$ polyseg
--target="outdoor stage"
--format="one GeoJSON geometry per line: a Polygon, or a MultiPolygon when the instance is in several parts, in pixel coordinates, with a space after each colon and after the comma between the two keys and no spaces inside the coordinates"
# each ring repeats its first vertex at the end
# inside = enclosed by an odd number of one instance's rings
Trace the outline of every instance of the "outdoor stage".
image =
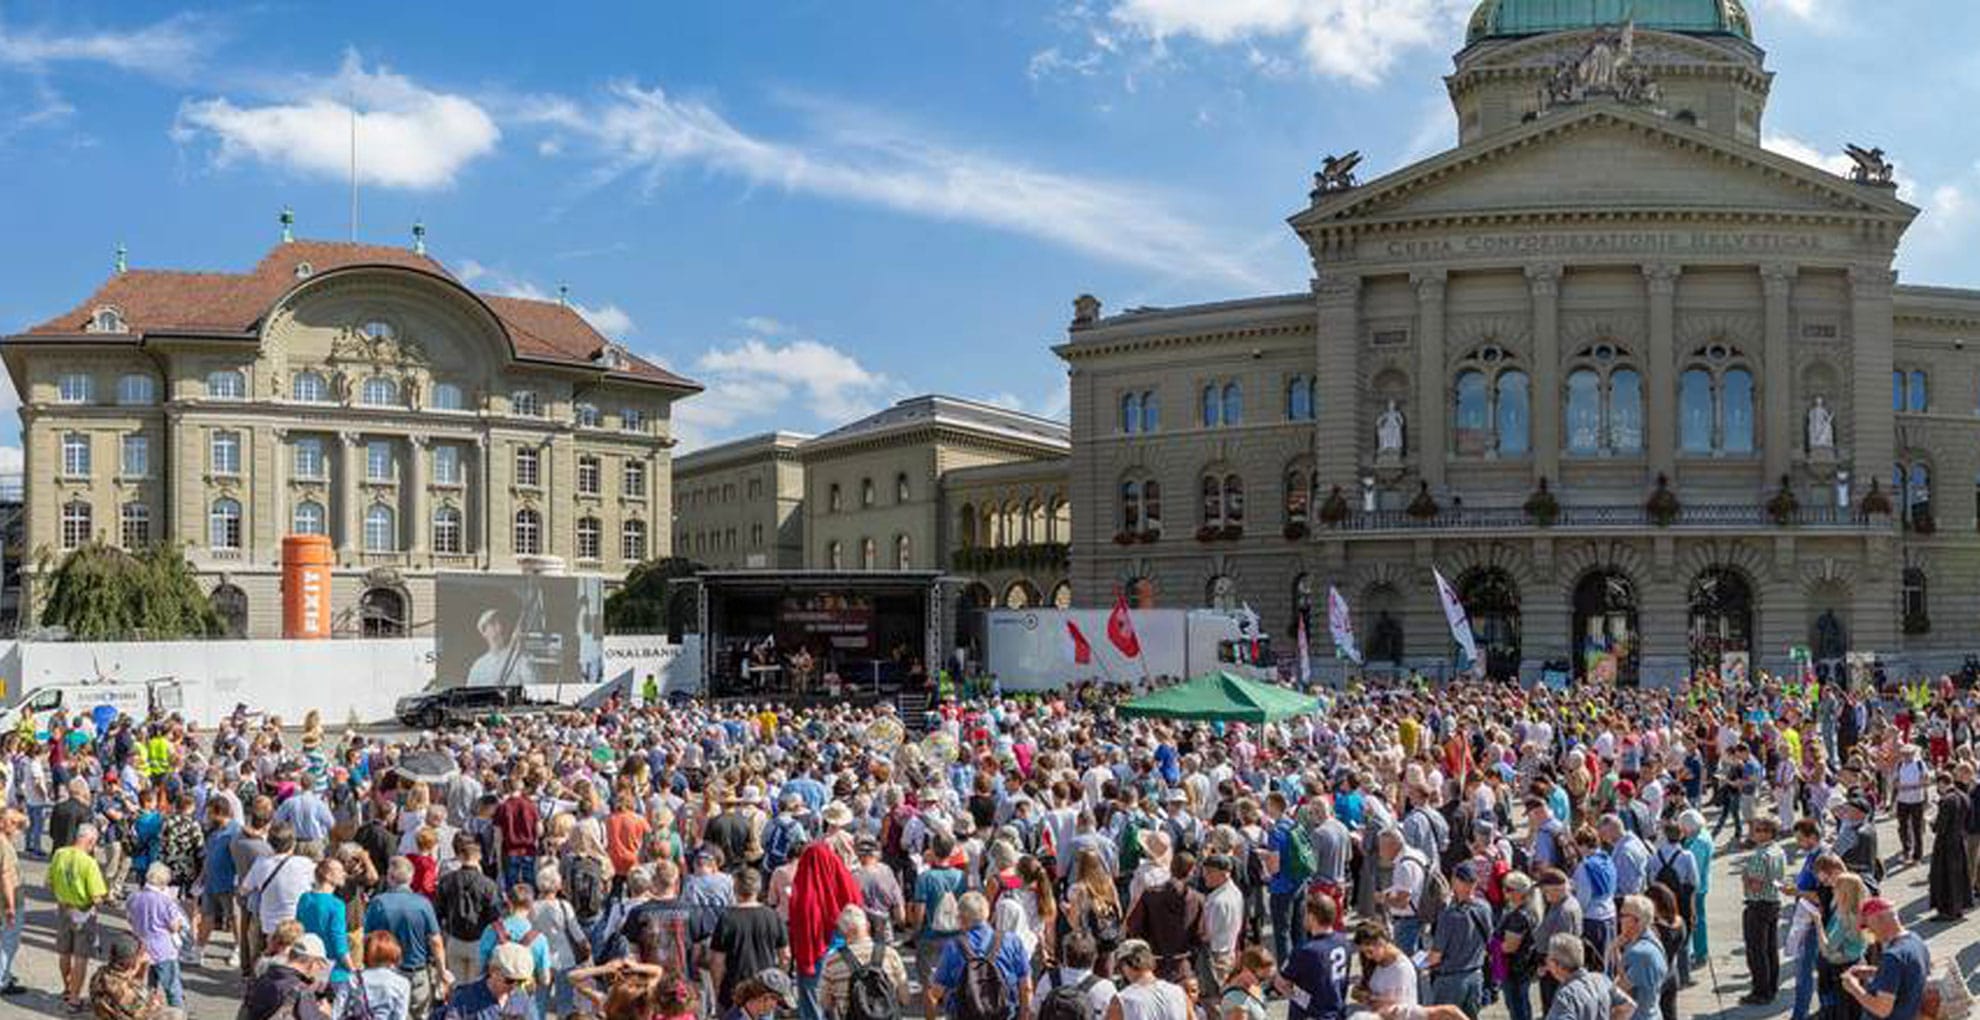
{"type": "Polygon", "coordinates": [[[697,602],[707,693],[717,697],[751,696],[811,700],[858,694],[867,697],[922,683],[949,658],[954,642],[957,605],[963,581],[935,571],[740,571],[707,571],[697,575],[697,602]]]}

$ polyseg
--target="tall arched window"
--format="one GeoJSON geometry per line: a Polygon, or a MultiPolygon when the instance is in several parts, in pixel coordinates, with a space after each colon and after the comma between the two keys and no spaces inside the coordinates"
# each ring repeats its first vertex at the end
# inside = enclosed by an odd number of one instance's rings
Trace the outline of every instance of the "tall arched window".
{"type": "Polygon", "coordinates": [[[828,568],[835,571],[843,569],[842,545],[839,541],[835,540],[828,543],[827,554],[828,568]]]}
{"type": "Polygon", "coordinates": [[[1566,405],[1564,421],[1567,452],[1592,454],[1600,451],[1603,445],[1601,377],[1594,369],[1578,369],[1568,375],[1566,385],[1566,405]]]}
{"type": "Polygon", "coordinates": [[[1639,454],[1642,447],[1642,386],[1640,373],[1630,365],[1628,352],[1606,341],[1582,349],[1576,356],[1577,363],[1570,371],[1565,385],[1564,448],[1570,455],[1639,454]]]}
{"type": "Polygon", "coordinates": [[[1466,370],[1458,374],[1455,385],[1455,403],[1453,421],[1455,432],[1456,452],[1461,455],[1475,456],[1484,454],[1491,448],[1490,437],[1491,420],[1488,389],[1485,374],[1477,370],[1466,370]]]}
{"type": "Polygon", "coordinates": [[[1311,376],[1295,375],[1288,381],[1287,388],[1286,415],[1288,420],[1297,421],[1312,421],[1316,416],[1316,392],[1315,381],[1311,376]]]}
{"type": "Polygon", "coordinates": [[[1893,411],[1923,413],[1929,408],[1928,378],[1925,370],[1893,370],[1893,411]]]}
{"type": "Polygon", "coordinates": [[[366,510],[363,523],[363,540],[365,550],[375,552],[395,552],[398,546],[395,511],[385,504],[374,504],[366,510]]]}
{"type": "Polygon", "coordinates": [[[878,564],[877,555],[877,546],[874,540],[870,537],[861,539],[860,558],[861,570],[875,570],[878,564]]]}
{"type": "Polygon", "coordinates": [[[1739,352],[1717,341],[1691,353],[1692,364],[1682,374],[1679,387],[1680,449],[1689,454],[1751,454],[1756,446],[1754,378],[1739,352]]]}
{"type": "Polygon", "coordinates": [[[515,555],[540,555],[542,550],[542,529],[540,513],[530,508],[523,508],[516,512],[513,519],[513,545],[515,555]]]}
{"type": "Polygon", "coordinates": [[[1922,461],[1896,463],[1893,476],[1893,494],[1897,499],[1899,515],[1903,523],[1914,530],[1928,532],[1935,528],[1931,497],[1931,468],[1922,461]]]}
{"type": "Polygon", "coordinates": [[[1207,428],[1215,428],[1221,421],[1221,388],[1215,383],[1204,386],[1202,391],[1201,408],[1202,425],[1207,428]]]}
{"type": "Polygon", "coordinates": [[[307,369],[298,372],[291,378],[291,398],[297,402],[312,403],[327,402],[330,398],[329,386],[324,376],[319,372],[307,369]]]}
{"type": "Polygon", "coordinates": [[[1243,524],[1244,510],[1244,489],[1242,480],[1236,473],[1220,474],[1213,472],[1205,475],[1202,480],[1203,524],[1207,527],[1237,526],[1243,524]]]}
{"type": "Polygon", "coordinates": [[[1159,482],[1153,479],[1147,479],[1142,485],[1142,512],[1144,530],[1157,533],[1161,531],[1162,520],[1161,497],[1161,487],[1159,482]]]}
{"type": "Polygon", "coordinates": [[[205,383],[205,392],[208,399],[245,400],[247,387],[244,373],[236,369],[220,369],[211,372],[207,375],[205,383]]]}
{"type": "Polygon", "coordinates": [[[895,565],[898,570],[911,570],[912,559],[911,540],[907,534],[903,533],[897,535],[895,542],[895,565]]]}
{"type": "Polygon", "coordinates": [[[434,553],[454,555],[462,553],[464,548],[463,516],[460,510],[451,506],[440,506],[434,510],[432,524],[432,544],[434,553]]]}
{"type": "Polygon", "coordinates": [[[905,473],[898,473],[896,480],[896,498],[897,504],[905,504],[910,501],[911,491],[909,476],[905,473]]]}
{"type": "Polygon", "coordinates": [[[304,500],[296,504],[292,517],[292,533],[300,535],[327,535],[327,517],[324,505],[313,500],[304,500]]]}
{"type": "Polygon", "coordinates": [[[1641,375],[1634,368],[1624,368],[1610,374],[1609,439],[1614,452],[1629,454],[1641,452],[1643,444],[1643,399],[1641,375]]]}
{"type": "Polygon", "coordinates": [[[1158,431],[1160,423],[1159,402],[1157,394],[1152,390],[1143,392],[1140,399],[1141,407],[1141,431],[1148,433],[1158,431]]]}
{"type": "Polygon", "coordinates": [[[1528,376],[1522,371],[1512,370],[1501,373],[1497,382],[1496,421],[1497,453],[1507,456],[1519,456],[1530,452],[1530,389],[1528,376]]]}
{"type": "Polygon", "coordinates": [[[1142,411],[1140,393],[1130,392],[1123,395],[1121,401],[1120,432],[1132,434],[1140,431],[1142,411]]]}
{"type": "Polygon", "coordinates": [[[209,545],[214,550],[237,550],[241,548],[242,538],[242,508],[239,502],[231,498],[224,497],[212,503],[209,516],[209,545]]]}
{"type": "Polygon", "coordinates": [[[1242,395],[1240,385],[1235,381],[1224,384],[1222,395],[1222,423],[1227,426],[1239,425],[1242,420],[1242,395]]]}

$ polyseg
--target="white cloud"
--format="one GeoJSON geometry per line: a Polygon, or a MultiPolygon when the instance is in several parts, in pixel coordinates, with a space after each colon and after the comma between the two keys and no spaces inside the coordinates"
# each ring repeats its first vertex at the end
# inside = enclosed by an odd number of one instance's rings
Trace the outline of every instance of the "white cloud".
{"type": "MultiPolygon", "coordinates": [[[[463,284],[488,293],[539,301],[556,300],[556,296],[534,282],[499,269],[492,268],[473,259],[463,259],[452,271],[463,284]]],[[[619,340],[636,332],[637,327],[629,313],[614,303],[591,306],[567,297],[570,306],[606,337],[619,340]]]]}
{"type": "Polygon", "coordinates": [[[1225,285],[1261,287],[1263,278],[1222,237],[1179,212],[1172,197],[1141,185],[1036,168],[997,154],[954,146],[861,111],[808,99],[792,99],[808,117],[815,136],[799,141],[764,138],[738,128],[707,104],[622,82],[593,102],[546,96],[524,104],[517,117],[584,142],[599,162],[589,179],[594,186],[631,175],[653,190],[671,171],[698,170],[737,178],[746,184],[871,205],[914,216],[976,224],[1060,245],[1101,259],[1176,276],[1210,279],[1225,285]]]}
{"type": "Polygon", "coordinates": [[[1826,12],[1827,0],[1760,0],[1759,5],[1760,9],[1769,13],[1783,13],[1800,19],[1811,20],[1826,12]]]}
{"type": "Polygon", "coordinates": [[[66,34],[36,29],[20,30],[0,24],[0,65],[38,71],[63,63],[96,63],[168,79],[178,78],[199,64],[212,38],[202,18],[183,13],[135,30],[100,30],[66,34]]]}
{"type": "Polygon", "coordinates": [[[706,391],[674,406],[673,423],[684,450],[752,433],[776,429],[823,432],[875,411],[911,393],[907,385],[861,363],[856,356],[830,343],[800,335],[800,330],[767,316],[752,316],[742,321],[748,334],[708,348],[695,361],[690,374],[706,385],[706,391]]]}
{"type": "Polygon", "coordinates": [[[1842,151],[1828,152],[1791,136],[1781,135],[1769,135],[1762,138],[1762,148],[1840,176],[1848,176],[1855,163],[1842,151]]]}
{"type": "Polygon", "coordinates": [[[783,334],[789,331],[789,327],[774,317],[757,315],[743,317],[737,323],[751,332],[767,336],[774,336],[783,334]]]}
{"type": "Polygon", "coordinates": [[[1467,0],[1127,0],[1116,0],[1107,13],[1112,21],[1159,48],[1176,38],[1190,38],[1212,46],[1243,46],[1256,66],[1264,45],[1293,44],[1311,72],[1364,85],[1377,84],[1408,50],[1449,48],[1473,3],[1467,0]]]}
{"type": "Polygon", "coordinates": [[[362,185],[412,190],[448,188],[466,165],[494,150],[501,134],[493,118],[471,98],[429,89],[381,65],[369,71],[355,52],[350,52],[336,76],[300,81],[261,105],[239,104],[225,97],[183,101],[172,134],[182,144],[210,141],[218,166],[253,160],[312,177],[342,180],[349,175],[355,107],[358,178],[362,185]]]}

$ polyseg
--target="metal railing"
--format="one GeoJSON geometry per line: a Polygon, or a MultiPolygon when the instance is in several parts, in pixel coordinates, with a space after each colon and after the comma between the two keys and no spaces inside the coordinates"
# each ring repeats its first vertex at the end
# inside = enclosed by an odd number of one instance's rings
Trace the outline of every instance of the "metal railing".
{"type": "MultiPolygon", "coordinates": [[[[1758,505],[1707,504],[1683,506],[1674,520],[1663,526],[1671,529],[1788,528],[1861,531],[1888,530],[1893,524],[1889,515],[1865,515],[1856,509],[1830,506],[1797,508],[1788,525],[1777,525],[1766,507],[1758,505]]],[[[1397,531],[1465,531],[1530,530],[1538,528],[1529,515],[1520,507],[1466,508],[1443,508],[1432,518],[1419,518],[1402,509],[1355,513],[1332,530],[1346,534],[1397,531]]],[[[1656,527],[1644,506],[1583,506],[1561,508],[1549,530],[1642,529],[1656,527]]]]}

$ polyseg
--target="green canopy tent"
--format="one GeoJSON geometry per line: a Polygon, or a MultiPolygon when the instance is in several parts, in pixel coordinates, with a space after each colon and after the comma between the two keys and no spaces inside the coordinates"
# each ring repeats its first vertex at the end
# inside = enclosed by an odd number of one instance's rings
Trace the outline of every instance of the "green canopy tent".
{"type": "Polygon", "coordinates": [[[1319,709],[1319,699],[1273,684],[1251,680],[1229,672],[1219,671],[1200,676],[1185,683],[1148,694],[1120,707],[1119,712],[1122,716],[1259,723],[1277,721],[1319,709]]]}

